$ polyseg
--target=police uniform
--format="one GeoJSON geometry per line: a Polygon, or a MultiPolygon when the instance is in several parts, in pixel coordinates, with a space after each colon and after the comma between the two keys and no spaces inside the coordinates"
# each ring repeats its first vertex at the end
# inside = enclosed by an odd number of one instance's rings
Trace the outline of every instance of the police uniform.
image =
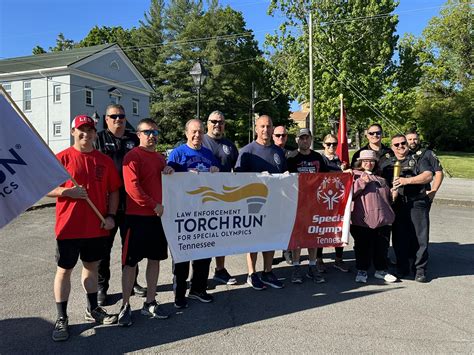
{"type": "MultiPolygon", "coordinates": [[[[426,193],[430,185],[414,184],[402,186],[398,189],[398,195],[393,205],[393,209],[396,215],[395,221],[392,226],[392,243],[397,259],[397,271],[400,276],[406,276],[410,271],[410,259],[414,259],[413,266],[417,275],[424,275],[427,267],[428,259],[429,227],[429,214],[431,203],[426,193]]],[[[400,177],[408,178],[416,176],[426,171],[434,172],[427,158],[420,154],[409,153],[401,162],[401,170],[400,177]]],[[[393,168],[396,161],[396,157],[391,157],[386,159],[382,166],[384,178],[392,185],[393,181],[393,168]]]]}
{"type": "Polygon", "coordinates": [[[354,153],[354,154],[351,161],[351,166],[353,167],[360,155],[360,152],[364,150],[371,150],[375,152],[378,159],[379,166],[380,166],[385,163],[385,160],[394,156],[394,154],[391,148],[383,144],[381,144],[381,148],[377,151],[373,150],[370,146],[370,144],[367,144],[354,153]]]}
{"type": "MultiPolygon", "coordinates": [[[[135,133],[125,130],[123,137],[117,137],[108,129],[106,129],[97,133],[97,139],[94,144],[96,149],[107,155],[112,159],[117,170],[123,182],[122,165],[124,157],[130,150],[139,145],[139,140],[135,133]]],[[[117,212],[115,220],[115,226],[110,232],[111,237],[108,246],[108,250],[107,257],[100,261],[98,272],[98,280],[99,290],[107,292],[109,286],[110,274],[110,255],[116,233],[119,227],[122,240],[122,246],[125,236],[124,234],[126,230],[124,225],[125,207],[126,194],[124,186],[120,190],[119,206],[117,212]]]]}

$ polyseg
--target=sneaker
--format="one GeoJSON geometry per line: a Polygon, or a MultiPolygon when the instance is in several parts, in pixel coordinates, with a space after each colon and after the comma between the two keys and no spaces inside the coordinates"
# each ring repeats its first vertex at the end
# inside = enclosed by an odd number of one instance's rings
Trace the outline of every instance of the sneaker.
{"type": "Polygon", "coordinates": [[[175,308],[179,309],[183,309],[188,307],[188,302],[187,304],[186,298],[175,298],[174,305],[175,308]]]}
{"type": "Polygon", "coordinates": [[[326,271],[325,265],[322,259],[318,260],[317,260],[316,264],[316,268],[319,273],[325,273],[326,271]]]}
{"type": "Polygon", "coordinates": [[[161,319],[165,319],[169,318],[169,315],[163,312],[162,308],[160,306],[157,302],[156,300],[155,300],[150,303],[146,303],[145,301],[141,310],[141,314],[144,315],[154,318],[161,319]]]}
{"type": "Polygon", "coordinates": [[[303,277],[300,266],[299,265],[293,267],[293,274],[292,272],[291,282],[294,283],[300,284],[303,283],[303,277]]]}
{"type": "Polygon", "coordinates": [[[251,286],[253,289],[258,290],[262,290],[266,289],[266,288],[265,284],[264,284],[256,273],[252,273],[252,274],[248,276],[247,280],[247,284],[251,286]]]}
{"type": "Polygon", "coordinates": [[[100,324],[109,325],[117,323],[117,315],[111,315],[107,314],[106,310],[100,306],[94,309],[95,310],[90,311],[86,308],[85,316],[85,320],[93,322],[96,322],[100,324]]]}
{"type": "Polygon", "coordinates": [[[333,267],[345,273],[349,272],[349,268],[346,265],[342,260],[338,260],[337,262],[336,260],[333,266],[333,267]]]}
{"type": "Polygon", "coordinates": [[[68,325],[68,317],[64,318],[62,317],[57,319],[53,330],[52,337],[53,341],[65,341],[69,338],[68,325]]]}
{"type": "Polygon", "coordinates": [[[118,325],[120,326],[127,327],[132,325],[132,315],[131,308],[129,304],[128,304],[121,306],[120,312],[118,316],[118,325]]]}
{"type": "Polygon", "coordinates": [[[282,253],[283,257],[287,264],[292,265],[292,251],[290,250],[284,250],[282,253]]]}
{"type": "Polygon", "coordinates": [[[325,278],[318,272],[316,265],[310,265],[307,272],[306,277],[312,280],[316,283],[322,283],[326,282],[325,278]]]}
{"type": "Polygon", "coordinates": [[[358,270],[355,280],[355,282],[362,283],[367,283],[367,279],[368,277],[367,272],[362,270],[358,270]]]}
{"type": "Polygon", "coordinates": [[[140,286],[137,282],[137,284],[135,284],[132,291],[132,295],[135,295],[139,297],[146,297],[147,291],[147,289],[148,288],[140,286]]]}
{"type": "Polygon", "coordinates": [[[397,277],[383,270],[377,270],[374,275],[375,278],[383,280],[386,282],[391,283],[395,282],[398,280],[397,277]]]}
{"type": "Polygon", "coordinates": [[[266,285],[270,286],[277,289],[280,289],[284,287],[283,283],[280,281],[278,279],[271,270],[270,272],[262,272],[261,275],[261,282],[266,285]]]}
{"type": "Polygon", "coordinates": [[[417,271],[415,278],[415,280],[416,282],[425,283],[427,282],[427,280],[426,276],[424,272],[417,271]]]}
{"type": "Polygon", "coordinates": [[[215,273],[213,277],[214,280],[223,284],[231,285],[235,285],[237,282],[237,280],[231,276],[225,268],[224,268],[220,270],[215,269],[215,273]]]}
{"type": "Polygon", "coordinates": [[[107,292],[103,290],[98,290],[97,297],[97,299],[98,305],[102,307],[107,305],[107,292]]]}
{"type": "Polygon", "coordinates": [[[205,303],[209,303],[213,301],[213,296],[209,294],[205,291],[201,292],[198,292],[190,290],[188,296],[188,298],[198,300],[201,302],[205,303]]]}

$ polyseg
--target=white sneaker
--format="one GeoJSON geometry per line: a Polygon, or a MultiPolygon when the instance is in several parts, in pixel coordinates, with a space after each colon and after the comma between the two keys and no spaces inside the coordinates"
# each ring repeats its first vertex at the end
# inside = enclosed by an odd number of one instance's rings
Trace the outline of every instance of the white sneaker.
{"type": "Polygon", "coordinates": [[[377,270],[374,275],[375,278],[384,280],[385,282],[392,283],[397,281],[398,280],[397,277],[383,270],[377,270]]]}
{"type": "Polygon", "coordinates": [[[367,279],[368,277],[367,272],[362,270],[358,270],[355,280],[355,282],[362,283],[367,283],[367,279]]]}

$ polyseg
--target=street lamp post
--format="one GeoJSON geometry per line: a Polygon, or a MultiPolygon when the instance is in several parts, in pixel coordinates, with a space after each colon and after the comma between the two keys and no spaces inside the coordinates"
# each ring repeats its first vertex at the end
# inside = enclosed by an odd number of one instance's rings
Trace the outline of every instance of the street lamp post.
{"type": "Polygon", "coordinates": [[[200,119],[200,92],[202,85],[203,85],[208,73],[202,64],[200,60],[192,66],[192,68],[189,73],[192,77],[196,88],[197,90],[197,119],[200,119]]]}
{"type": "Polygon", "coordinates": [[[256,102],[255,101],[258,97],[258,92],[255,88],[255,86],[253,82],[252,83],[252,90],[251,111],[251,115],[250,124],[251,126],[249,132],[249,144],[253,139],[253,135],[255,124],[255,106],[260,103],[263,102],[271,101],[271,99],[263,99],[256,102]]]}

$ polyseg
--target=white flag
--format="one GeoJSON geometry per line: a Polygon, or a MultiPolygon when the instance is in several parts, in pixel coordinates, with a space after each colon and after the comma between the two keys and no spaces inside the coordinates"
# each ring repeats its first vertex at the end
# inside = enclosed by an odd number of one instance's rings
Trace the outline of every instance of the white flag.
{"type": "Polygon", "coordinates": [[[69,178],[69,174],[35,133],[27,125],[4,96],[0,94],[0,229],[7,224],[53,189],[69,178]]]}

